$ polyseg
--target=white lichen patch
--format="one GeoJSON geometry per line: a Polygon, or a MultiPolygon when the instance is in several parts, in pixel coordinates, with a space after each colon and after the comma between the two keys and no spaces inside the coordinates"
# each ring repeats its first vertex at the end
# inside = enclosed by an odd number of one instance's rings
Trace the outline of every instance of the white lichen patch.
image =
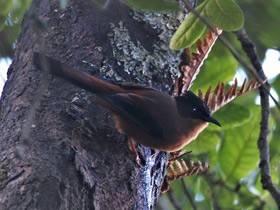
{"type": "Polygon", "coordinates": [[[112,45],[114,57],[118,60],[117,64],[122,67],[124,72],[131,74],[139,81],[148,80],[150,84],[153,75],[159,75],[163,76],[171,75],[172,79],[174,79],[179,75],[180,51],[174,51],[169,48],[169,42],[185,15],[172,13],[168,14],[160,14],[148,12],[141,12],[133,11],[133,18],[137,21],[146,23],[159,34],[157,42],[153,46],[154,49],[152,53],[147,51],[138,40],[136,45],[131,39],[128,30],[121,21],[118,25],[111,24],[112,32],[108,36],[112,45]]]}

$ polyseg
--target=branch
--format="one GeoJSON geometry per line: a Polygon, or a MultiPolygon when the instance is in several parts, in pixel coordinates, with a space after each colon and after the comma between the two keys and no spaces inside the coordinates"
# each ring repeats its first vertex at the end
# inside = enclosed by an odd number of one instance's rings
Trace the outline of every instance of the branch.
{"type": "MultiPolygon", "coordinates": [[[[262,112],[261,113],[262,117],[261,122],[261,128],[260,135],[258,141],[258,146],[260,153],[260,162],[259,166],[261,171],[261,180],[263,187],[263,189],[267,189],[270,193],[274,199],[277,205],[280,210],[280,192],[277,188],[273,183],[271,179],[270,170],[270,166],[269,159],[270,161],[269,152],[268,142],[269,128],[269,116],[270,112],[269,105],[269,96],[263,87],[258,88],[260,92],[262,112]]],[[[251,40],[249,38],[244,28],[243,28],[235,32],[235,33],[242,45],[243,50],[247,53],[247,55],[250,59],[252,64],[256,70],[259,75],[265,76],[262,67],[261,63],[257,55],[255,47],[251,40]]]]}

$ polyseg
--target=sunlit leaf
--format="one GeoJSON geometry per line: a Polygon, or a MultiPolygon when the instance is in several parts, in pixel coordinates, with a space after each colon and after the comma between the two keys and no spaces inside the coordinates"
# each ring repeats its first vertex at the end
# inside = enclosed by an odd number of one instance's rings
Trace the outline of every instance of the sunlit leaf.
{"type": "Polygon", "coordinates": [[[234,103],[242,104],[243,106],[250,107],[255,105],[255,101],[256,97],[258,94],[258,90],[255,90],[251,91],[234,99],[234,103]]]}
{"type": "MultiPolygon", "coordinates": [[[[1,35],[0,44],[0,57],[10,57],[13,55],[14,49],[13,51],[14,46],[13,46],[19,34],[21,23],[23,16],[23,15],[28,7],[29,7],[31,0],[10,0],[8,1],[12,4],[9,8],[9,10],[5,16],[1,15],[0,16],[0,37],[1,35]]],[[[0,4],[2,7],[1,1],[3,0],[0,0],[0,4]]]]}
{"type": "Polygon", "coordinates": [[[244,16],[242,11],[239,7],[234,1],[230,0],[209,0],[209,2],[206,6],[206,13],[211,22],[217,27],[224,30],[229,31],[237,30],[237,29],[241,28],[244,24],[244,16]]]}
{"type": "Polygon", "coordinates": [[[205,62],[192,86],[191,86],[190,90],[196,93],[197,93],[199,88],[204,94],[206,92],[209,87],[209,86],[216,87],[217,83],[220,82],[226,83],[232,80],[235,74],[238,65],[235,59],[231,56],[225,56],[223,57],[216,57],[208,58],[205,62]]]}
{"type": "Polygon", "coordinates": [[[272,136],[271,140],[269,144],[270,148],[270,154],[273,155],[280,155],[280,145],[279,141],[280,137],[280,114],[278,109],[277,108],[273,108],[271,111],[273,119],[274,119],[274,123],[272,128],[271,129],[271,136],[272,136]]]}
{"type": "Polygon", "coordinates": [[[276,185],[280,184],[279,183],[280,171],[280,155],[278,154],[279,155],[274,155],[271,159],[270,161],[271,173],[272,182],[276,185]]]}
{"type": "Polygon", "coordinates": [[[238,182],[240,178],[247,176],[250,171],[256,168],[259,158],[257,144],[260,126],[260,107],[253,107],[249,109],[253,112],[252,117],[248,123],[244,124],[240,127],[238,127],[225,131],[225,136],[220,149],[219,154],[219,162],[224,176],[226,181],[231,182],[238,182]]]}
{"type": "Polygon", "coordinates": [[[264,203],[265,201],[266,206],[265,204],[266,208],[264,209],[271,210],[279,210],[279,208],[277,208],[277,205],[273,197],[269,194],[268,193],[266,197],[265,195],[262,199],[264,203]]]}
{"type": "Polygon", "coordinates": [[[279,95],[280,93],[280,75],[278,75],[275,80],[271,85],[274,89],[275,87],[275,89],[279,95]]]}
{"type": "Polygon", "coordinates": [[[237,198],[239,199],[237,200],[239,209],[257,209],[253,207],[255,206],[259,206],[261,205],[261,201],[258,196],[257,196],[249,190],[246,186],[242,186],[240,189],[240,194],[243,194],[237,198]]]}
{"type": "MultiPolygon", "coordinates": [[[[197,204],[197,209],[208,209],[208,207],[212,205],[212,196],[210,188],[212,186],[209,186],[205,178],[200,178],[200,186],[201,186],[198,192],[198,193],[204,197],[204,200],[201,200],[195,204],[197,204]],[[200,203],[200,207],[199,205],[200,203]]],[[[184,208],[187,209],[191,209],[189,208],[184,208]]],[[[197,193],[196,195],[198,195],[197,193]]]]}
{"type": "Polygon", "coordinates": [[[182,183],[181,185],[181,180],[177,179],[178,180],[172,181],[170,186],[172,187],[173,192],[176,197],[176,199],[183,201],[187,201],[187,199],[185,195],[181,193],[183,190],[182,183]]]}
{"type": "Polygon", "coordinates": [[[219,142],[219,137],[214,133],[210,131],[206,130],[205,130],[201,133],[200,133],[198,137],[193,141],[190,144],[186,145],[184,149],[188,151],[192,151],[193,156],[194,155],[198,155],[212,150],[215,150],[217,145],[219,142]]]}
{"type": "Polygon", "coordinates": [[[216,170],[216,168],[218,161],[218,154],[216,150],[210,150],[212,151],[207,152],[208,158],[208,162],[210,166],[209,171],[210,172],[212,172],[216,170]]]}
{"type": "Polygon", "coordinates": [[[0,9],[0,15],[3,15],[4,16],[8,14],[13,5],[13,1],[11,0],[0,0],[0,6],[1,4],[0,9]]]}
{"type": "Polygon", "coordinates": [[[255,184],[254,186],[258,192],[259,193],[263,196],[267,195],[268,194],[270,193],[268,191],[263,189],[261,181],[261,174],[259,170],[258,171],[258,175],[254,184],[255,184]]]}
{"type": "Polygon", "coordinates": [[[122,2],[135,9],[143,10],[145,11],[158,12],[177,11],[179,10],[179,5],[178,3],[174,1],[160,0],[122,0],[122,2]]]}
{"type": "MultiPolygon", "coordinates": [[[[198,16],[191,12],[182,23],[177,30],[171,39],[170,44],[170,48],[173,50],[177,50],[189,47],[190,46],[202,35],[206,28],[206,24],[202,22],[198,16]]],[[[196,8],[196,10],[199,14],[203,16],[207,2],[205,1],[196,8]]]]}
{"type": "Polygon", "coordinates": [[[234,200],[236,199],[236,195],[233,193],[222,187],[219,187],[215,189],[216,194],[220,195],[218,196],[217,197],[217,202],[218,202],[220,206],[221,204],[222,209],[229,209],[229,207],[233,206],[234,200]]]}
{"type": "Polygon", "coordinates": [[[12,21],[20,21],[22,19],[23,15],[24,14],[26,10],[29,6],[31,2],[31,0],[13,0],[13,6],[10,12],[10,16],[12,21]]]}
{"type": "Polygon", "coordinates": [[[207,129],[212,130],[220,130],[231,129],[242,125],[246,123],[250,120],[251,116],[250,110],[245,106],[234,103],[229,103],[216,112],[213,116],[216,120],[217,119],[222,126],[221,128],[216,126],[217,125],[210,124],[207,129]]]}
{"type": "Polygon", "coordinates": [[[204,94],[206,92],[209,87],[209,86],[216,87],[218,82],[222,82],[225,84],[230,81],[233,80],[238,64],[236,60],[235,59],[224,45],[218,40],[217,40],[210,53],[208,57],[204,62],[203,66],[201,68],[200,72],[197,76],[193,84],[190,89],[192,92],[197,93],[199,88],[204,94]]]}

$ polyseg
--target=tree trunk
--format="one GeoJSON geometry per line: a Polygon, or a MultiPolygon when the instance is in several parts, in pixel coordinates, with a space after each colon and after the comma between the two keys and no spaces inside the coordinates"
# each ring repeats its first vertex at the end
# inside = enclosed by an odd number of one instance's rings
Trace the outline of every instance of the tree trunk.
{"type": "Polygon", "coordinates": [[[47,55],[86,73],[116,80],[135,81],[148,84],[165,91],[171,86],[180,62],[179,54],[168,49],[168,44],[173,28],[178,22],[175,14],[163,15],[133,11],[117,1],[107,1],[106,9],[101,9],[90,0],[70,0],[65,10],[59,9],[59,1],[43,0],[33,0],[22,24],[22,30],[17,43],[14,59],[8,73],[8,78],[0,103],[0,140],[1,144],[0,163],[0,209],[112,209],[152,209],[159,195],[162,181],[166,171],[165,166],[168,155],[163,152],[153,151],[138,144],[137,148],[145,167],[139,168],[135,162],[134,155],[130,152],[126,138],[115,129],[111,114],[103,108],[90,102],[93,95],[58,78],[46,77],[32,66],[32,56],[34,51],[40,51],[47,55]],[[48,85],[44,88],[46,81],[48,85]]]}

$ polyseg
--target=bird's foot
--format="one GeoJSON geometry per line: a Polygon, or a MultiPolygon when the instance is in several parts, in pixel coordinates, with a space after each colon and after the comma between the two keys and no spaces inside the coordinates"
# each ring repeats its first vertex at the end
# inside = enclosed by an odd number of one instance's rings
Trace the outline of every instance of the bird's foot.
{"type": "Polygon", "coordinates": [[[191,153],[193,151],[180,150],[179,151],[173,152],[170,153],[169,165],[173,164],[174,161],[178,159],[187,154],[191,153]]]}

